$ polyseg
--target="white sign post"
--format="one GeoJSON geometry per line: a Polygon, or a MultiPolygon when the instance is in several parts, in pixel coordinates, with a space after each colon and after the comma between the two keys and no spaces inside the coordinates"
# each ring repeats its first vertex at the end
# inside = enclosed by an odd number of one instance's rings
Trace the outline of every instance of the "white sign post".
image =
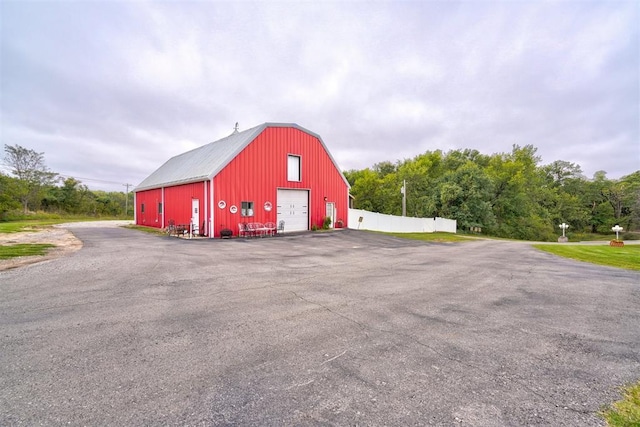
{"type": "Polygon", "coordinates": [[[616,232],[616,240],[619,240],[619,232],[624,230],[624,229],[617,224],[613,227],[612,226],[612,231],[616,232]]]}
{"type": "Polygon", "coordinates": [[[569,242],[568,241],[568,239],[565,235],[565,231],[568,227],[569,229],[569,225],[565,223],[563,223],[558,226],[562,229],[562,236],[558,238],[558,242],[563,243],[569,242]]]}
{"type": "Polygon", "coordinates": [[[619,240],[619,232],[624,230],[624,229],[617,224],[611,229],[616,233],[616,239],[610,242],[610,245],[613,246],[624,246],[624,242],[619,240]]]}

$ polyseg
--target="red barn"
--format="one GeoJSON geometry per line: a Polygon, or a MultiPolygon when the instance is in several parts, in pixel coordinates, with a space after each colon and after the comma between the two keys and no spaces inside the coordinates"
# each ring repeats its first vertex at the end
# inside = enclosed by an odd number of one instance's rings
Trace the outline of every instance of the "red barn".
{"type": "Polygon", "coordinates": [[[265,123],[200,147],[172,158],[149,176],[135,190],[135,224],[159,228],[166,228],[172,219],[177,224],[191,224],[196,233],[211,237],[219,237],[221,229],[231,229],[236,236],[240,223],[284,222],[284,232],[308,230],[313,225],[321,226],[325,217],[331,217],[333,227],[339,220],[346,228],[348,217],[349,185],[320,136],[295,124],[265,123]]]}

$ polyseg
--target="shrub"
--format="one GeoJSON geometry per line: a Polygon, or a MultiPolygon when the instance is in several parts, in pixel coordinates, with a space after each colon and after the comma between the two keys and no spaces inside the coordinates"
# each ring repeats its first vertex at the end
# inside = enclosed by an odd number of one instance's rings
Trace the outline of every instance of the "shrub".
{"type": "Polygon", "coordinates": [[[330,217],[326,216],[323,219],[322,229],[329,229],[332,223],[332,221],[330,217]]]}

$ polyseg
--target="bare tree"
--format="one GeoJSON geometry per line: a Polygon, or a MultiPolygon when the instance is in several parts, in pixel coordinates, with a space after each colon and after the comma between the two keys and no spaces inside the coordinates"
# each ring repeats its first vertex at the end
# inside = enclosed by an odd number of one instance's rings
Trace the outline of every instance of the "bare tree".
{"type": "Polygon", "coordinates": [[[54,184],[57,180],[57,174],[49,171],[45,164],[44,157],[44,153],[38,153],[32,150],[17,145],[11,146],[5,144],[4,149],[5,153],[4,164],[10,168],[11,173],[17,177],[20,182],[21,186],[19,193],[19,197],[23,207],[24,213],[28,213],[29,202],[33,201],[39,192],[44,186],[54,184]]]}

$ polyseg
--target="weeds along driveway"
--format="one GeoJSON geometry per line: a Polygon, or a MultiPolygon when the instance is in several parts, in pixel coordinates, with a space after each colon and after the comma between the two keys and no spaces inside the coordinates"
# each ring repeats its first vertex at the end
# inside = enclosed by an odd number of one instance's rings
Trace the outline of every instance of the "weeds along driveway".
{"type": "Polygon", "coordinates": [[[640,378],[640,274],[555,257],[521,243],[486,241],[452,244],[431,244],[354,231],[247,240],[187,241],[117,228],[73,228],[85,247],[69,257],[0,273],[0,424],[95,425],[384,425],[602,425],[596,414],[603,404],[618,399],[616,386],[640,378]]]}

